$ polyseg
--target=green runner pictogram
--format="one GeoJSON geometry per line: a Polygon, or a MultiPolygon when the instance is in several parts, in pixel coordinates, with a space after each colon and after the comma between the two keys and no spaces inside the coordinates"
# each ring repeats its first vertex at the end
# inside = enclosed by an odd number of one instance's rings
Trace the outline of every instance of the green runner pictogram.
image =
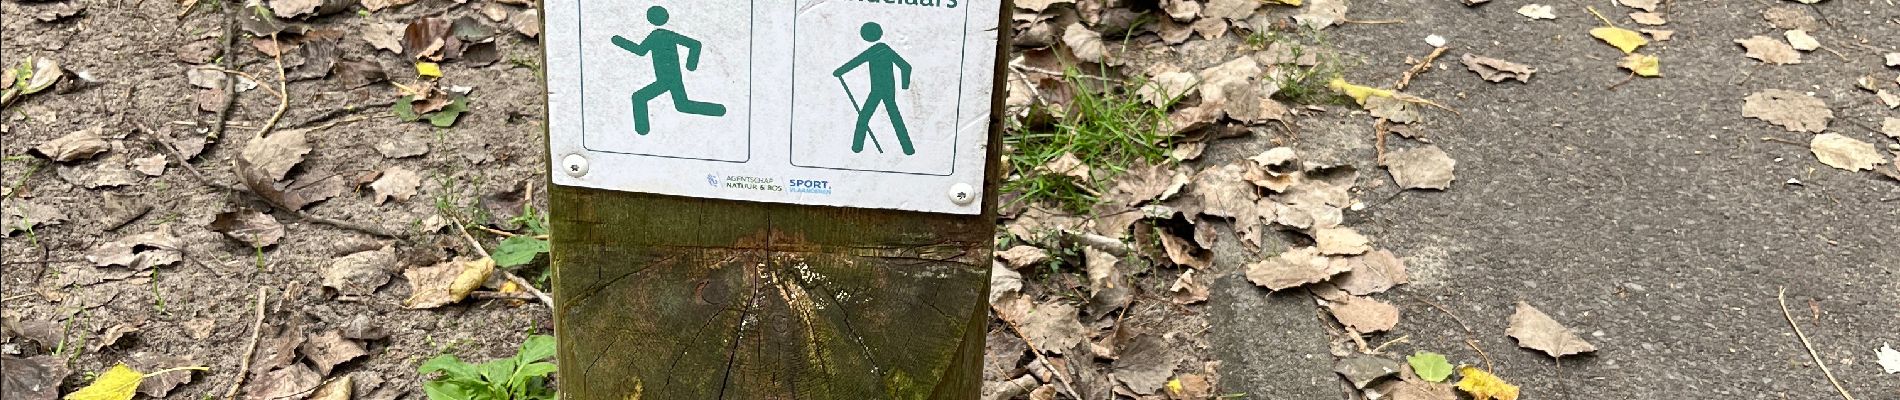
{"type": "MultiPolygon", "coordinates": [[[[645,56],[650,52],[655,78],[654,82],[634,92],[631,97],[636,131],[642,135],[650,133],[648,102],[664,93],[670,95],[676,111],[688,114],[718,117],[726,113],[725,107],[719,104],[692,100],[687,97],[679,60],[679,47],[685,47],[688,52],[684,69],[691,72],[697,69],[702,42],[669,30],[657,28],[637,44],[617,35],[610,38],[615,45],[636,55],[645,56]]],[[[647,20],[656,27],[666,25],[669,16],[666,8],[654,6],[647,9],[647,20]]]]}
{"type": "MultiPolygon", "coordinates": [[[[904,154],[909,155],[915,154],[904,120],[895,100],[897,86],[893,66],[901,72],[902,89],[908,90],[911,83],[911,66],[888,45],[880,42],[882,35],[882,28],[872,21],[861,25],[860,34],[863,39],[873,45],[834,71],[834,76],[839,78],[858,113],[852,148],[852,152],[862,152],[865,139],[871,135],[869,123],[879,104],[883,105],[904,154]],[[860,66],[869,66],[871,87],[863,103],[859,104],[841,77],[860,66]]],[[[872,142],[883,152],[875,137],[871,137],[872,142]]]]}

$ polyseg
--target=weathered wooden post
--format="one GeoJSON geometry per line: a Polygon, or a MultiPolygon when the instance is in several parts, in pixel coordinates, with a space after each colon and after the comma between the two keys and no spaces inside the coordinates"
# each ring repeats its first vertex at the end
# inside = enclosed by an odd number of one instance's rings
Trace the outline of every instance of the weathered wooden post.
{"type": "Polygon", "coordinates": [[[659,0],[655,1],[559,0],[544,2],[555,310],[561,393],[568,399],[976,399],[980,387],[1000,140],[1001,68],[1007,0],[659,0]]]}

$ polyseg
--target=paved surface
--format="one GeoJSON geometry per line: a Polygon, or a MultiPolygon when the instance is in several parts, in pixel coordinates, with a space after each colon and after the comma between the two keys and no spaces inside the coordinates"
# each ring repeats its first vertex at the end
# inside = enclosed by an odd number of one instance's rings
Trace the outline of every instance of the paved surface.
{"type": "MultiPolygon", "coordinates": [[[[1874,51],[1836,45],[1851,62],[1824,51],[1805,54],[1802,65],[1761,66],[1730,41],[1760,34],[1781,35],[1760,18],[1760,11],[1780,1],[1675,1],[1665,14],[1677,36],[1642,51],[1662,56],[1664,78],[1639,80],[1606,91],[1628,73],[1613,66],[1622,54],[1586,35],[1599,22],[1581,9],[1584,2],[1551,1],[1560,19],[1534,22],[1513,12],[1520,2],[1500,2],[1473,9],[1445,0],[1353,1],[1353,20],[1404,19],[1404,25],[1351,25],[1326,31],[1333,44],[1360,58],[1347,79],[1362,83],[1388,84],[1406,68],[1406,57],[1426,54],[1425,35],[1444,35],[1454,48],[1408,92],[1458,108],[1463,116],[1428,111],[1424,130],[1460,163],[1451,191],[1395,193],[1383,170],[1364,169],[1363,181],[1384,182],[1360,196],[1371,207],[1348,215],[1348,224],[1406,258],[1417,282],[1383,296],[1404,311],[1399,331],[1383,338],[1408,335],[1415,347],[1448,353],[1456,362],[1479,363],[1457,323],[1418,299],[1444,304],[1471,326],[1501,375],[1524,387],[1526,398],[1605,399],[1653,398],[1814,399],[1839,398],[1790,329],[1776,301],[1777,288],[1786,287],[1789,304],[1820,355],[1858,399],[1900,399],[1900,375],[1883,375],[1872,359],[1881,343],[1900,343],[1900,184],[1870,173],[1835,170],[1815,162],[1801,135],[1739,116],[1743,96],[1771,87],[1812,92],[1832,106],[1837,118],[1828,130],[1884,145],[1894,142],[1866,129],[1900,113],[1876,107],[1871,94],[1852,87],[1855,76],[1876,72],[1890,81],[1899,70],[1882,68],[1874,51]],[[1557,364],[1543,354],[1521,349],[1503,333],[1514,302],[1527,301],[1583,334],[1602,350],[1557,364]],[[1455,62],[1465,51],[1532,65],[1540,69],[1529,84],[1484,82],[1455,62]],[[1801,142],[1801,146],[1762,140],[1765,136],[1801,142]]],[[[1215,311],[1217,351],[1232,355],[1223,391],[1249,393],[1248,398],[1331,398],[1342,394],[1336,382],[1312,382],[1316,366],[1330,362],[1311,305],[1249,290],[1241,276],[1230,275],[1218,286],[1215,311]]],[[[1824,44],[1863,39],[1883,52],[1900,51],[1900,10],[1880,0],[1836,0],[1818,7],[1835,24],[1814,33],[1824,44]]],[[[1372,137],[1366,116],[1321,116],[1302,121],[1303,138],[1372,137]]],[[[1590,1],[1609,16],[1628,12],[1605,2],[1590,1]]],[[[1230,253],[1221,263],[1229,269],[1248,261],[1230,253]]],[[[1246,142],[1238,155],[1265,146],[1246,142]]]]}

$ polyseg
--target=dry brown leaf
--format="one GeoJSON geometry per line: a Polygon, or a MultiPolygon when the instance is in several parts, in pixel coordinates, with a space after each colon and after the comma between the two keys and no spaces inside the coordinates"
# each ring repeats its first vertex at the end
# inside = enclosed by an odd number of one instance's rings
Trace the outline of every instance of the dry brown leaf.
{"type": "Polygon", "coordinates": [[[1900,118],[1890,117],[1884,117],[1882,125],[1881,132],[1888,137],[1896,139],[1900,139],[1900,118]]]}
{"type": "Polygon", "coordinates": [[[1337,278],[1333,282],[1339,289],[1354,295],[1364,296],[1383,292],[1397,285],[1409,283],[1409,275],[1402,261],[1389,251],[1381,249],[1358,256],[1338,258],[1333,261],[1337,263],[1344,263],[1349,272],[1337,278]]]}
{"type": "Polygon", "coordinates": [[[42,227],[58,225],[68,220],[67,216],[60,207],[46,205],[14,199],[13,201],[9,201],[0,213],[4,218],[0,220],[0,232],[4,232],[4,236],[11,236],[16,233],[42,227]]]}
{"type": "Polygon", "coordinates": [[[1201,82],[1199,88],[1203,106],[1216,107],[1232,119],[1243,121],[1251,121],[1257,119],[1260,111],[1260,101],[1272,93],[1263,93],[1259,80],[1263,72],[1262,67],[1253,57],[1241,56],[1200,72],[1201,82]]]}
{"type": "Polygon", "coordinates": [[[392,248],[386,246],[380,249],[354,253],[338,258],[326,266],[320,273],[322,286],[336,289],[341,294],[351,296],[369,296],[390,280],[390,271],[397,266],[397,258],[392,248]]]}
{"type": "Polygon", "coordinates": [[[1250,282],[1273,291],[1284,290],[1327,280],[1338,274],[1346,272],[1345,266],[1334,263],[1329,259],[1321,255],[1316,247],[1302,247],[1292,249],[1268,259],[1247,265],[1246,275],[1250,282]]]}
{"type": "Polygon", "coordinates": [[[1390,153],[1384,165],[1400,188],[1411,189],[1434,189],[1443,190],[1448,189],[1455,177],[1456,161],[1435,145],[1429,145],[1424,147],[1390,153]]]}
{"type": "Polygon", "coordinates": [[[1813,137],[1810,144],[1811,151],[1820,162],[1835,168],[1851,171],[1856,171],[1864,169],[1873,170],[1878,165],[1887,163],[1873,144],[1835,133],[1827,133],[1813,137]]]}
{"type": "Polygon", "coordinates": [[[17,358],[9,355],[0,357],[0,379],[5,379],[6,393],[7,400],[55,400],[60,398],[60,384],[72,373],[66,366],[66,358],[54,355],[41,355],[28,358],[17,358]]]}
{"type": "Polygon", "coordinates": [[[1071,305],[1058,301],[1037,305],[1019,324],[1025,339],[1035,344],[1044,351],[1056,353],[1066,353],[1084,341],[1088,330],[1078,319],[1078,309],[1071,305]]]}
{"type": "Polygon", "coordinates": [[[1168,290],[1171,295],[1171,301],[1177,304],[1192,304],[1204,302],[1209,298],[1210,290],[1205,283],[1198,282],[1195,278],[1195,270],[1191,269],[1186,271],[1172,284],[1168,290]]]}
{"type": "Polygon", "coordinates": [[[1204,214],[1237,219],[1256,216],[1257,201],[1260,197],[1252,184],[1243,179],[1247,168],[1239,164],[1227,164],[1205,169],[1194,177],[1191,192],[1200,199],[1204,214]]]}
{"type": "Polygon", "coordinates": [[[541,21],[538,9],[530,9],[517,13],[511,17],[509,23],[512,28],[518,33],[531,38],[537,38],[541,32],[541,21]]]}
{"type": "Polygon", "coordinates": [[[1124,354],[1114,362],[1112,368],[1114,380],[1127,386],[1129,390],[1141,395],[1149,395],[1157,393],[1173,375],[1175,367],[1179,364],[1180,353],[1169,347],[1167,341],[1153,334],[1136,336],[1122,350],[1124,354]]]}
{"type": "Polygon", "coordinates": [[[1036,172],[1040,174],[1060,175],[1067,176],[1079,182],[1092,182],[1092,169],[1078,157],[1072,153],[1066,152],[1036,168],[1036,172]]]}
{"type": "Polygon", "coordinates": [[[319,375],[327,376],[337,365],[368,354],[368,352],[360,343],[346,338],[336,331],[330,331],[312,337],[300,346],[299,350],[315,368],[319,375]]]}
{"type": "Polygon", "coordinates": [[[95,267],[124,266],[136,270],[142,270],[169,265],[182,261],[183,257],[180,251],[183,247],[183,242],[172,234],[169,223],[160,226],[149,232],[122,237],[118,240],[102,244],[96,247],[85,258],[93,263],[95,267]]]}
{"type": "Polygon", "coordinates": [[[1650,12],[1629,13],[1629,17],[1638,24],[1655,26],[1659,25],[1663,25],[1667,23],[1662,14],[1650,12]]]}
{"type": "Polygon", "coordinates": [[[1207,18],[1215,18],[1234,21],[1245,21],[1263,4],[1257,0],[1208,0],[1202,11],[1202,17],[1207,18]]]}
{"type": "Polygon", "coordinates": [[[1801,64],[1801,54],[1790,45],[1781,40],[1762,35],[1758,35],[1747,39],[1742,39],[1734,41],[1745,48],[1747,56],[1769,64],[1801,64]]]}
{"type": "Polygon", "coordinates": [[[1064,29],[1062,42],[1080,61],[1094,63],[1103,62],[1107,55],[1107,49],[1100,34],[1079,23],[1073,23],[1064,29]]]}
{"type": "Polygon", "coordinates": [[[1833,113],[1821,99],[1798,92],[1778,89],[1769,89],[1746,96],[1742,111],[1743,117],[1760,119],[1794,132],[1821,133],[1826,129],[1833,113]]]}
{"type": "Polygon", "coordinates": [[[1813,16],[1809,14],[1808,7],[1786,4],[1765,8],[1762,13],[1764,19],[1777,29],[1786,30],[1798,30],[1814,31],[1821,27],[1820,22],[1813,16]]]}
{"type": "Polygon", "coordinates": [[[1542,19],[1546,20],[1555,19],[1554,10],[1552,6],[1539,4],[1526,4],[1515,11],[1519,14],[1534,20],[1542,19]]]}
{"type": "Polygon", "coordinates": [[[380,22],[368,24],[362,31],[362,38],[374,48],[388,51],[398,54],[404,54],[403,41],[403,34],[406,28],[407,24],[395,22],[380,22]]]}
{"type": "Polygon", "coordinates": [[[1163,249],[1170,261],[1177,265],[1197,269],[1203,269],[1209,267],[1213,261],[1211,252],[1203,251],[1196,246],[1190,239],[1181,237],[1165,230],[1159,234],[1163,249]]]}
{"type": "Polygon", "coordinates": [[[1804,51],[1811,51],[1819,49],[1821,45],[1816,39],[1803,30],[1789,30],[1784,32],[1784,37],[1793,49],[1804,51]]]}
{"type": "Polygon", "coordinates": [[[1357,388],[1364,389],[1374,382],[1387,377],[1398,375],[1403,368],[1402,364],[1397,361],[1371,355],[1361,354],[1335,361],[1333,371],[1344,377],[1357,388]]]}
{"type": "Polygon", "coordinates": [[[1510,318],[1507,334],[1518,340],[1521,347],[1542,351],[1553,357],[1558,357],[1595,351],[1596,348],[1544,313],[1524,302],[1516,303],[1516,310],[1510,318]]]}
{"type": "Polygon", "coordinates": [[[1103,199],[1108,203],[1123,207],[1128,207],[1159,200],[1164,200],[1183,189],[1189,182],[1186,173],[1176,172],[1172,167],[1165,164],[1148,165],[1144,164],[1131,167],[1123,174],[1118,177],[1108,196],[1103,199]]]}
{"type": "Polygon", "coordinates": [[[260,212],[249,210],[241,210],[222,213],[218,214],[212,222],[205,227],[209,230],[220,233],[229,238],[246,244],[254,248],[262,248],[271,246],[279,242],[286,235],[286,227],[269,215],[260,212]]]}
{"type": "MultiPolygon", "coordinates": [[[[137,392],[151,397],[160,399],[165,398],[172,390],[181,385],[191,382],[196,374],[190,371],[179,371],[175,372],[147,376],[138,383],[137,392]]],[[[150,352],[140,352],[132,355],[126,364],[136,370],[141,371],[156,371],[179,366],[197,365],[193,362],[185,358],[150,352]]],[[[9,390],[13,389],[9,384],[9,390]]]]}
{"type": "Polygon", "coordinates": [[[1049,260],[1051,256],[1046,250],[1032,246],[1018,245],[1007,250],[995,253],[997,257],[1002,259],[1010,269],[1020,269],[1041,264],[1049,260]]]}
{"type": "Polygon", "coordinates": [[[1626,7],[1644,10],[1650,12],[1654,12],[1657,7],[1662,0],[1617,0],[1617,2],[1626,7]]]}
{"type": "Polygon", "coordinates": [[[101,128],[93,127],[74,132],[53,140],[43,143],[30,151],[56,162],[68,162],[89,159],[111,149],[111,145],[101,135],[101,128]]]}
{"type": "Polygon", "coordinates": [[[1365,253],[1371,250],[1368,239],[1351,228],[1341,227],[1333,227],[1331,228],[1318,229],[1313,232],[1316,245],[1322,255],[1334,256],[1339,255],[1356,255],[1365,253]]]}
{"type": "Polygon", "coordinates": [[[332,380],[324,384],[308,397],[307,400],[351,400],[353,395],[353,389],[354,385],[352,376],[344,376],[340,378],[332,380]]]}
{"type": "Polygon", "coordinates": [[[1190,22],[1200,17],[1201,9],[1201,2],[1193,0],[1161,0],[1162,9],[1173,21],[1190,22]]]}
{"type": "Polygon", "coordinates": [[[156,155],[146,157],[136,158],[130,161],[132,169],[145,175],[154,177],[162,175],[166,169],[167,161],[165,155],[156,155]]]}
{"type": "Polygon", "coordinates": [[[376,204],[382,204],[386,201],[392,199],[401,202],[406,201],[417,193],[417,189],[421,183],[421,176],[415,172],[398,166],[389,168],[382,173],[380,178],[369,185],[376,193],[375,198],[376,204]]]}
{"type": "Polygon", "coordinates": [[[278,369],[272,370],[262,376],[257,376],[250,385],[245,385],[246,400],[268,400],[292,398],[314,390],[322,383],[322,376],[300,363],[295,363],[278,369]]]}
{"type": "Polygon", "coordinates": [[[1298,24],[1315,29],[1324,29],[1346,20],[1346,14],[1349,6],[1345,0],[1312,0],[1303,8],[1301,13],[1293,17],[1298,24]]]}
{"type": "Polygon", "coordinates": [[[304,156],[312,150],[307,141],[307,130],[296,129],[277,132],[269,136],[250,140],[239,155],[240,160],[252,167],[248,169],[264,182],[275,182],[282,181],[289,171],[304,160],[304,156]]]}
{"type": "Polygon", "coordinates": [[[1515,79],[1526,84],[1536,69],[1526,65],[1465,53],[1462,57],[1462,63],[1471,71],[1478,74],[1484,79],[1491,82],[1501,82],[1508,79],[1515,79]]]}
{"type": "Polygon", "coordinates": [[[418,0],[361,0],[361,4],[367,9],[372,12],[381,10],[392,7],[397,7],[415,3],[418,0]]]}
{"type": "Polygon", "coordinates": [[[1193,73],[1175,71],[1157,74],[1146,84],[1137,89],[1137,96],[1157,107],[1169,104],[1186,95],[1194,88],[1197,82],[1197,78],[1193,73]]]}
{"type": "Polygon", "coordinates": [[[1383,332],[1394,328],[1398,322],[1400,317],[1398,308],[1388,303],[1368,297],[1347,295],[1343,294],[1335,300],[1329,300],[1327,307],[1341,324],[1356,332],[1365,333],[1383,332]]]}
{"type": "Polygon", "coordinates": [[[1457,396],[1452,385],[1445,383],[1434,383],[1416,379],[1404,379],[1387,381],[1374,387],[1373,391],[1382,394],[1381,399],[1386,400],[1456,400],[1457,396]]]}
{"type": "Polygon", "coordinates": [[[406,308],[417,309],[433,308],[461,301],[471,292],[482,284],[495,269],[494,262],[490,257],[471,261],[451,260],[433,266],[409,269],[403,273],[411,284],[412,290],[411,296],[403,303],[406,308]]]}

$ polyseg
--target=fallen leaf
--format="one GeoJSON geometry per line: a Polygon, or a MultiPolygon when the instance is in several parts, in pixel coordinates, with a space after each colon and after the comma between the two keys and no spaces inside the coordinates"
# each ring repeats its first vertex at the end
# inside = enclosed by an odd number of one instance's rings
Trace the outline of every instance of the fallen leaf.
{"type": "Polygon", "coordinates": [[[162,155],[155,155],[131,160],[130,164],[133,170],[149,176],[161,176],[165,170],[167,165],[166,157],[162,155]]]}
{"type": "Polygon", "coordinates": [[[1440,383],[1434,383],[1408,379],[1404,380],[1388,381],[1377,386],[1373,390],[1381,395],[1380,400],[1457,400],[1457,396],[1451,385],[1440,383]]]}
{"type": "Polygon", "coordinates": [[[1462,63],[1471,71],[1478,74],[1485,80],[1492,82],[1501,82],[1508,79],[1513,79],[1526,83],[1536,69],[1526,65],[1465,53],[1462,57],[1462,63]]]}
{"type": "Polygon", "coordinates": [[[1886,374],[1900,374],[1900,351],[1895,350],[1891,345],[1883,344],[1882,348],[1876,351],[1877,362],[1886,374]]]}
{"type": "Polygon", "coordinates": [[[170,225],[161,225],[150,232],[122,237],[118,240],[102,244],[96,247],[85,258],[97,267],[124,266],[136,270],[143,270],[177,263],[183,259],[181,252],[183,243],[171,233],[170,225]]]}
{"type": "Polygon", "coordinates": [[[1010,269],[1020,269],[1044,263],[1050,259],[1050,255],[1047,251],[1037,247],[1022,245],[1018,245],[1006,250],[996,253],[997,257],[1003,260],[1010,269]]]}
{"type": "Polygon", "coordinates": [[[1152,334],[1139,336],[1130,341],[1124,350],[1124,354],[1113,362],[1112,368],[1114,380],[1126,385],[1128,389],[1142,395],[1154,394],[1164,387],[1174,373],[1178,353],[1170,348],[1162,338],[1152,334]]]}
{"type": "Polygon", "coordinates": [[[1617,0],[1617,2],[1626,7],[1644,10],[1650,12],[1654,12],[1656,8],[1662,0],[1617,0]]]}
{"type": "Polygon", "coordinates": [[[60,21],[80,14],[86,11],[86,6],[79,2],[65,2],[63,3],[56,3],[43,7],[37,9],[37,13],[33,15],[38,21],[51,23],[60,21]]]}
{"type": "Polygon", "coordinates": [[[375,181],[369,185],[375,192],[375,200],[377,204],[382,204],[386,201],[392,199],[401,202],[406,201],[417,194],[417,190],[421,183],[421,176],[417,173],[401,167],[390,167],[375,181]]]}
{"type": "Polygon", "coordinates": [[[400,135],[378,143],[373,146],[378,153],[387,158],[398,159],[412,157],[426,154],[430,149],[428,140],[410,135],[400,135]]]}
{"type": "Polygon", "coordinates": [[[359,252],[339,257],[320,271],[322,286],[336,289],[341,294],[351,296],[369,296],[390,280],[390,272],[397,264],[397,258],[392,248],[384,247],[380,249],[359,252]]]}
{"type": "Polygon", "coordinates": [[[1526,303],[1521,301],[1516,304],[1516,310],[1510,318],[1506,334],[1518,340],[1521,347],[1542,351],[1553,357],[1558,357],[1595,351],[1596,348],[1547,315],[1526,303]]]}
{"type": "Polygon", "coordinates": [[[1260,102],[1272,94],[1264,91],[1259,81],[1264,71],[1257,60],[1252,57],[1241,56],[1200,72],[1201,82],[1199,88],[1203,106],[1216,107],[1230,118],[1242,121],[1251,121],[1260,117],[1260,102]]]}
{"type": "Polygon", "coordinates": [[[1667,23],[1661,14],[1649,12],[1641,12],[1639,13],[1633,13],[1629,14],[1629,17],[1638,24],[1655,26],[1659,25],[1663,25],[1667,23]]]}
{"type": "Polygon", "coordinates": [[[1648,40],[1636,31],[1610,26],[1592,28],[1589,33],[1593,36],[1615,47],[1628,54],[1647,44],[1648,40]]]}
{"type": "Polygon", "coordinates": [[[1821,163],[1837,168],[1850,171],[1856,171],[1864,169],[1870,170],[1886,162],[1873,144],[1835,133],[1827,133],[1813,137],[1810,144],[1811,151],[1821,163]]]}
{"type": "Polygon", "coordinates": [[[312,149],[307,143],[306,130],[288,130],[278,132],[266,137],[252,139],[239,154],[239,158],[250,166],[249,170],[259,174],[263,182],[273,182],[282,181],[291,169],[302,162],[304,158],[312,149]]]}
{"type": "Polygon", "coordinates": [[[65,396],[64,400],[128,400],[133,397],[144,375],[122,364],[117,364],[97,376],[92,383],[65,396]]]}
{"type": "MultiPolygon", "coordinates": [[[[1166,386],[1166,394],[1170,400],[1204,400],[1213,399],[1215,395],[1214,385],[1207,376],[1195,373],[1185,373],[1168,382],[1166,386]]],[[[1290,0],[1297,4],[1298,0],[1290,0]]],[[[1282,1],[1280,0],[1267,0],[1271,1],[1282,1]]]]}
{"type": "Polygon", "coordinates": [[[1463,378],[1457,383],[1457,388],[1471,395],[1474,400],[1516,400],[1519,395],[1519,388],[1506,382],[1490,373],[1472,366],[1461,367],[1459,371],[1463,378]]]}
{"type": "Polygon", "coordinates": [[[1071,305],[1059,301],[1040,304],[1033,309],[1020,324],[1023,335],[1031,342],[1037,344],[1042,350],[1057,353],[1066,353],[1084,340],[1088,329],[1078,321],[1078,309],[1071,305]]]}
{"type": "Polygon", "coordinates": [[[461,301],[482,284],[495,269],[495,262],[487,257],[477,260],[467,261],[451,260],[433,266],[410,269],[404,272],[412,287],[412,294],[404,303],[405,308],[418,309],[434,308],[461,301]]]}
{"type": "Polygon", "coordinates": [[[1448,189],[1455,177],[1456,161],[1434,144],[1418,148],[1399,151],[1389,154],[1384,165],[1394,180],[1402,189],[1434,189],[1443,190],[1448,189]]]}
{"type": "Polygon", "coordinates": [[[1416,375],[1421,379],[1431,382],[1443,382],[1449,378],[1453,371],[1453,367],[1443,354],[1421,351],[1407,357],[1407,361],[1416,375]]]}
{"type": "Polygon", "coordinates": [[[412,4],[417,0],[362,0],[361,3],[364,7],[366,9],[373,12],[392,7],[397,7],[412,4]]]}
{"type": "Polygon", "coordinates": [[[58,225],[68,220],[67,216],[60,207],[45,205],[19,200],[15,200],[7,204],[4,209],[3,227],[0,227],[0,231],[4,231],[4,236],[11,236],[17,232],[32,231],[37,228],[58,225]]]}
{"type": "Polygon", "coordinates": [[[1556,17],[1553,12],[1553,6],[1538,4],[1526,4],[1515,11],[1519,14],[1534,20],[1542,19],[1546,20],[1555,19],[1556,17]]]}
{"type": "Polygon", "coordinates": [[[1080,61],[1094,63],[1103,61],[1107,55],[1107,50],[1099,33],[1089,29],[1081,23],[1074,23],[1066,27],[1062,36],[1063,43],[1080,61]]]}
{"type": "Polygon", "coordinates": [[[62,381],[72,373],[65,367],[66,360],[54,355],[41,355],[28,358],[15,358],[11,356],[0,356],[0,381],[4,381],[6,392],[5,397],[9,400],[54,400],[59,398],[59,387],[62,381]]]}
{"type": "Polygon", "coordinates": [[[1820,22],[1813,16],[1808,13],[1808,7],[1783,4],[1771,7],[1762,11],[1763,18],[1775,28],[1783,30],[1797,30],[1814,31],[1821,27],[1820,22]]]}
{"type": "Polygon", "coordinates": [[[1833,115],[1832,111],[1821,99],[1798,92],[1778,89],[1769,89],[1746,96],[1742,111],[1743,117],[1760,119],[1794,132],[1803,132],[1820,133],[1824,131],[1833,115]]]}
{"type": "Polygon", "coordinates": [[[1204,6],[1202,13],[1203,18],[1237,21],[1243,21],[1249,18],[1259,7],[1263,2],[1259,0],[1208,0],[1204,6]]]}
{"type": "Polygon", "coordinates": [[[326,382],[306,399],[308,400],[351,400],[353,395],[353,390],[354,384],[352,376],[346,376],[326,382]]]}
{"type": "Polygon", "coordinates": [[[1201,2],[1192,0],[1160,0],[1161,9],[1174,21],[1188,22],[1196,19],[1200,16],[1201,8],[1201,2]]]}
{"type": "Polygon", "coordinates": [[[1400,311],[1396,306],[1370,297],[1348,295],[1342,292],[1333,299],[1328,299],[1327,307],[1341,324],[1356,332],[1363,333],[1370,333],[1387,331],[1395,327],[1400,317],[1400,311]]]}
{"type": "Polygon", "coordinates": [[[1194,278],[1196,270],[1191,269],[1186,271],[1172,284],[1168,290],[1172,294],[1171,301],[1177,304],[1193,304],[1207,301],[1211,290],[1203,283],[1197,282],[1194,278]]]}
{"type": "Polygon", "coordinates": [[[1348,83],[1342,79],[1335,78],[1327,85],[1333,90],[1339,92],[1353,99],[1360,105],[1365,105],[1368,98],[1373,97],[1392,97],[1395,92],[1388,90],[1380,89],[1348,83]]]}
{"type": "Polygon", "coordinates": [[[1343,265],[1330,262],[1328,258],[1321,255],[1316,247],[1302,247],[1292,249],[1268,259],[1247,265],[1246,275],[1249,281],[1259,286],[1265,287],[1272,291],[1278,291],[1324,281],[1346,271],[1343,265]]]}
{"type": "Polygon", "coordinates": [[[541,32],[541,22],[538,9],[529,9],[524,11],[517,13],[512,17],[509,22],[512,28],[518,33],[531,38],[536,38],[541,32]]]}
{"type": "MultiPolygon", "coordinates": [[[[196,375],[188,371],[158,374],[147,376],[138,386],[137,392],[158,399],[164,398],[179,386],[190,383],[196,375]]],[[[134,369],[159,370],[169,366],[190,365],[191,361],[178,357],[148,352],[140,352],[131,357],[130,365],[135,366],[134,369]]]]}
{"type": "Polygon", "coordinates": [[[1170,261],[1177,265],[1197,269],[1203,269],[1212,265],[1212,252],[1200,250],[1190,239],[1178,236],[1170,232],[1162,232],[1160,236],[1163,249],[1170,261]]]}
{"type": "Polygon", "coordinates": [[[1820,48],[1820,42],[1803,30],[1789,30],[1784,32],[1784,37],[1793,49],[1804,51],[1812,51],[1820,48]]]}
{"type": "Polygon", "coordinates": [[[367,350],[359,343],[344,337],[336,331],[332,331],[314,336],[300,346],[299,350],[315,368],[319,375],[328,375],[338,365],[348,361],[368,354],[367,350]]]}
{"type": "Polygon", "coordinates": [[[1887,136],[1896,139],[1900,139],[1900,118],[1890,117],[1884,117],[1881,132],[1887,136]]]}
{"type": "Polygon", "coordinates": [[[360,37],[374,48],[388,51],[399,54],[404,54],[403,39],[403,34],[406,28],[407,24],[395,22],[381,22],[370,24],[363,29],[360,37]]]}
{"type": "Polygon", "coordinates": [[[1762,35],[1758,35],[1745,39],[1736,40],[1746,51],[1745,56],[1770,64],[1801,64],[1801,54],[1788,44],[1780,40],[1762,35]]]}
{"type": "Polygon", "coordinates": [[[1065,152],[1039,166],[1034,171],[1039,174],[1068,176],[1078,182],[1093,182],[1091,168],[1073,153],[1065,152]]]}
{"type": "Polygon", "coordinates": [[[1343,255],[1356,255],[1365,253],[1371,250],[1368,239],[1351,228],[1341,227],[1333,227],[1331,228],[1318,229],[1313,232],[1313,237],[1321,254],[1330,256],[1343,255]]]}
{"type": "Polygon", "coordinates": [[[291,398],[310,392],[319,386],[322,382],[322,376],[300,363],[296,363],[270,371],[262,376],[256,377],[253,384],[245,385],[246,399],[251,400],[267,400],[291,398]]]}
{"type": "Polygon", "coordinates": [[[1889,67],[1900,67],[1900,51],[1895,53],[1886,53],[1884,56],[1884,64],[1889,67]]]}
{"type": "Polygon", "coordinates": [[[1363,296],[1383,292],[1397,285],[1409,283],[1409,275],[1402,261],[1388,250],[1377,250],[1357,256],[1334,259],[1334,263],[1343,263],[1349,272],[1335,279],[1334,284],[1340,289],[1348,293],[1363,296]]]}
{"type": "Polygon", "coordinates": [[[1631,71],[1636,75],[1646,77],[1655,77],[1660,76],[1660,60],[1658,56],[1636,53],[1632,53],[1627,55],[1619,62],[1618,66],[1631,71]]]}
{"type": "Polygon", "coordinates": [[[1246,167],[1238,164],[1228,164],[1204,169],[1194,177],[1191,192],[1201,201],[1204,214],[1236,219],[1257,215],[1256,209],[1259,196],[1254,189],[1254,185],[1244,179],[1246,167]]]}
{"type": "Polygon", "coordinates": [[[1158,107],[1174,103],[1193,89],[1198,82],[1195,74],[1186,72],[1175,71],[1158,74],[1149,80],[1148,84],[1144,85],[1137,89],[1137,96],[1153,105],[1158,107]]]}
{"type": "Polygon", "coordinates": [[[1305,6],[1300,14],[1293,16],[1294,20],[1300,25],[1314,29],[1324,29],[1347,19],[1348,3],[1344,0],[1311,0],[1309,5],[1305,6]]]}
{"type": "Polygon", "coordinates": [[[1376,381],[1391,376],[1397,375],[1402,368],[1401,364],[1395,361],[1371,355],[1361,354],[1336,361],[1333,368],[1334,372],[1344,377],[1357,388],[1364,389],[1376,381]]]}
{"type": "Polygon", "coordinates": [[[101,128],[93,127],[70,133],[61,137],[41,144],[30,151],[55,162],[68,162],[89,159],[111,149],[111,145],[100,135],[101,128]]]}
{"type": "Polygon", "coordinates": [[[279,242],[286,235],[286,228],[274,218],[261,212],[250,210],[219,213],[206,228],[211,231],[221,233],[228,238],[244,243],[254,248],[260,248],[269,247],[279,242]]]}

